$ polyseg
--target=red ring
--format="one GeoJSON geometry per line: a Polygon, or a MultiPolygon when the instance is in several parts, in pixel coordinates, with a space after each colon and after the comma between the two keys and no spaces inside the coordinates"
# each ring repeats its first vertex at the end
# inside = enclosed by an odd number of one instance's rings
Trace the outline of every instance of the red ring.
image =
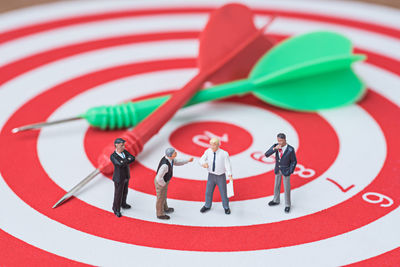
{"type": "MultiPolygon", "coordinates": [[[[385,209],[363,202],[362,193],[370,191],[382,193],[391,197],[398,196],[395,187],[389,186],[394,181],[389,181],[384,177],[392,177],[393,167],[389,166],[394,160],[387,160],[379,176],[368,187],[351,199],[329,209],[310,215],[288,221],[261,225],[230,227],[197,227],[159,224],[130,218],[117,219],[110,213],[91,206],[77,199],[71,201],[55,210],[50,208],[54,201],[66,192],[49,179],[32,180],[29,174],[43,171],[39,164],[15,170],[6,169],[2,172],[5,180],[17,195],[21,197],[35,209],[49,217],[66,225],[94,235],[118,241],[140,245],[173,249],[202,250],[206,247],[213,251],[234,251],[264,249],[301,244],[326,238],[359,228],[360,225],[365,225],[392,210],[398,206],[398,199],[395,199],[395,206],[385,209]],[[315,222],[324,222],[334,221],[337,216],[341,216],[342,220],[346,220],[347,224],[332,228],[332,224],[321,224],[315,225],[315,222]],[[44,196],[42,191],[30,190],[35,187],[46,188],[48,193],[44,196]],[[69,215],[79,210],[79,219],[69,215]],[[149,232],[161,237],[155,239],[149,238],[149,232]],[[188,235],[197,242],[186,243],[188,235]],[[226,235],[230,236],[230,242],[224,242],[226,235]],[[122,233],[110,229],[125,229],[122,233]],[[260,239],[259,236],[268,236],[268,239],[260,239]],[[10,177],[19,177],[19,179],[10,179],[10,177]],[[293,236],[296,236],[296,240],[292,240],[293,236]],[[359,215],[364,212],[364,217],[359,215]],[[87,222],[82,225],[82,221],[87,222]]],[[[385,99],[371,92],[361,105],[369,111],[377,109],[374,103],[386,106],[394,114],[399,113],[397,108],[385,99]]],[[[37,133],[28,133],[28,142],[23,143],[31,148],[36,147],[37,133]]],[[[385,135],[393,138],[399,127],[390,122],[389,130],[384,129],[385,135]]],[[[400,141],[394,140],[388,148],[389,159],[399,145],[400,141]]],[[[2,163],[10,152],[2,138],[1,143],[5,149],[0,158],[2,163]]],[[[27,153],[24,158],[30,162],[39,162],[36,154],[27,153]]],[[[11,118],[5,129],[11,129],[15,118],[11,118]]],[[[381,122],[383,113],[373,116],[381,122]]],[[[390,119],[388,118],[384,121],[385,127],[390,119]]],[[[44,172],[40,177],[45,178],[44,172]]],[[[13,141],[11,137],[8,141],[13,141]]]]}
{"type": "MultiPolygon", "coordinates": [[[[97,21],[117,19],[131,17],[168,14],[209,13],[215,9],[215,7],[205,8],[207,7],[193,7],[188,8],[136,9],[130,10],[116,11],[100,13],[89,15],[85,15],[49,21],[10,30],[0,34],[0,44],[38,33],[78,24],[88,23],[97,21]]],[[[262,9],[256,8],[252,10],[257,14],[264,15],[273,15],[281,17],[285,17],[319,21],[347,26],[375,32],[397,38],[400,38],[400,30],[386,26],[344,18],[330,17],[325,15],[313,14],[309,13],[303,14],[299,12],[276,9],[262,9]]]]}
{"type": "MultiPolygon", "coordinates": [[[[300,143],[301,145],[296,153],[300,163],[306,166],[311,167],[315,170],[315,175],[307,180],[296,175],[291,176],[291,184],[292,190],[306,184],[317,178],[329,168],[335,160],[338,154],[338,139],[332,127],[319,114],[294,112],[277,108],[270,106],[250,95],[243,97],[236,97],[225,101],[236,102],[261,108],[274,113],[290,123],[298,132],[300,143]],[[317,147],[313,153],[307,153],[300,147],[308,147],[313,146],[313,142],[321,135],[324,136],[326,145],[317,147]],[[325,157],[319,157],[322,153],[325,157]]],[[[235,180],[235,189],[236,193],[234,197],[229,200],[236,201],[254,199],[268,196],[273,192],[274,182],[274,174],[272,170],[261,174],[235,180]]],[[[168,189],[168,198],[181,200],[196,201],[204,201],[206,184],[206,181],[189,179],[174,177],[168,189]]],[[[89,159],[94,166],[97,166],[97,158],[102,152],[103,147],[112,142],[123,131],[113,132],[100,131],[94,128],[89,128],[84,139],[84,148],[89,159]]],[[[155,195],[154,183],[155,171],[145,166],[139,162],[136,162],[131,170],[131,176],[135,178],[131,179],[130,188],[151,195],[155,195]]],[[[221,197],[217,191],[214,195],[214,201],[221,202],[221,197]]],[[[148,97],[157,96],[157,94],[153,94],[148,97]]],[[[268,148],[260,148],[260,150],[265,150],[268,148]]],[[[111,174],[107,175],[111,180],[111,174]]]]}
{"type": "MultiPolygon", "coordinates": [[[[129,218],[123,218],[117,221],[111,213],[93,207],[79,200],[75,199],[55,210],[50,208],[53,202],[66,192],[49,179],[38,180],[30,179],[29,174],[43,171],[38,160],[36,153],[30,154],[26,153],[25,158],[30,162],[38,162],[21,169],[5,169],[2,173],[6,182],[22,199],[29,199],[28,203],[42,213],[64,224],[88,233],[118,241],[140,245],[173,249],[198,250],[204,250],[205,247],[212,251],[248,250],[265,249],[306,243],[330,237],[358,228],[360,224],[364,225],[378,218],[399,205],[396,200],[394,206],[383,210],[363,202],[359,192],[356,197],[321,212],[288,221],[258,225],[231,227],[198,227],[160,224],[129,218]],[[340,214],[349,218],[350,223],[332,228],[331,224],[314,226],[315,221],[325,221],[334,220],[340,214]],[[38,186],[48,189],[49,194],[45,196],[40,192],[36,192],[29,189],[38,186]],[[80,210],[83,217],[76,221],[68,213],[80,210]],[[148,238],[149,231],[161,237],[157,239],[148,238]],[[188,234],[197,242],[186,243],[188,234]],[[358,218],[360,213],[367,210],[367,205],[368,211],[364,218],[358,218]],[[123,233],[106,229],[125,229],[123,233]],[[227,233],[231,238],[230,242],[224,242],[227,233]],[[268,236],[272,239],[260,239],[259,236],[268,236]],[[17,181],[9,177],[20,177],[17,181]],[[81,225],[82,218],[87,224],[81,225]],[[356,204],[348,207],[348,203],[356,204]],[[181,235],[183,230],[186,235],[181,235]],[[296,235],[296,240],[291,239],[296,235]]],[[[399,111],[392,103],[370,91],[368,95],[361,105],[368,110],[373,110],[375,120],[383,122],[385,134],[392,142],[388,148],[389,159],[399,143],[393,135],[399,130],[382,111],[378,110],[374,103],[378,102],[379,106],[384,106],[393,114],[399,111]]],[[[1,139],[1,143],[5,149],[1,151],[0,162],[11,161],[8,156],[11,152],[6,144],[11,142],[18,145],[31,147],[32,151],[36,150],[37,132],[30,132],[23,136],[29,140],[23,143],[14,141],[19,139],[14,135],[1,139]]],[[[33,105],[42,103],[38,98],[52,99],[57,90],[49,90],[44,97],[36,97],[11,117],[3,129],[3,132],[10,130],[18,123],[33,105]]],[[[385,189],[384,193],[392,197],[396,195],[393,186],[387,186],[388,180],[382,177],[391,177],[393,168],[389,165],[394,161],[387,160],[380,174],[363,192],[383,183],[385,189]]],[[[195,62],[192,60],[180,65],[175,62],[173,67],[193,67],[195,62]]],[[[141,69],[155,70],[151,63],[142,63],[141,69]]],[[[100,80],[106,74],[100,71],[98,75],[100,80]]],[[[137,72],[130,66],[130,72],[137,72]]],[[[64,103],[66,99],[60,99],[60,103],[64,103]]],[[[53,111],[53,107],[45,108],[53,111]]],[[[60,106],[56,102],[53,106],[60,106]]],[[[38,177],[45,177],[44,173],[38,177]]],[[[86,84],[90,87],[95,84],[86,84]]],[[[71,82],[77,83],[79,79],[71,82]]],[[[73,96],[77,92],[71,92],[73,96]]]]}

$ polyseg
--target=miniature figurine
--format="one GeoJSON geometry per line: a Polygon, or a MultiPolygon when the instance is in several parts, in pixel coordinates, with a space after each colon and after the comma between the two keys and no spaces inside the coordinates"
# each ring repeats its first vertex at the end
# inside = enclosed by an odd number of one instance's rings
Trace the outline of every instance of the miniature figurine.
{"type": "Polygon", "coordinates": [[[294,171],[296,167],[297,161],[295,151],[293,147],[286,143],[286,135],[280,132],[277,136],[278,143],[274,144],[265,154],[266,157],[268,157],[275,153],[275,158],[276,160],[274,173],[275,171],[274,199],[267,204],[270,206],[278,205],[280,202],[280,197],[281,179],[283,175],[283,177],[285,200],[285,207],[284,211],[289,214],[291,206],[291,198],[290,194],[291,190],[290,185],[290,176],[294,171]]]}
{"type": "Polygon", "coordinates": [[[174,148],[166,148],[165,155],[160,161],[157,169],[157,173],[154,182],[157,196],[156,205],[156,212],[157,218],[165,220],[170,219],[170,217],[164,213],[170,213],[174,212],[174,208],[168,207],[167,200],[167,194],[168,186],[173,175],[173,166],[180,166],[193,161],[193,157],[187,160],[180,159],[176,159],[177,153],[174,148]]]}
{"type": "Polygon", "coordinates": [[[114,213],[117,217],[121,217],[120,208],[128,209],[132,207],[126,202],[128,191],[128,187],[130,176],[130,172],[129,165],[135,161],[135,157],[130,154],[125,148],[125,143],[126,141],[121,138],[117,138],[114,142],[116,149],[111,155],[110,158],[114,166],[113,179],[115,189],[114,194],[113,208],[114,213]]]}
{"type": "Polygon", "coordinates": [[[202,156],[200,160],[201,166],[208,169],[208,177],[206,189],[205,200],[205,205],[199,211],[203,213],[211,209],[213,195],[215,187],[217,184],[221,195],[222,204],[226,214],[230,214],[229,201],[227,195],[227,190],[226,173],[232,183],[233,182],[231,165],[228,153],[220,148],[220,140],[217,138],[211,138],[210,143],[211,147],[206,150],[202,156]]]}

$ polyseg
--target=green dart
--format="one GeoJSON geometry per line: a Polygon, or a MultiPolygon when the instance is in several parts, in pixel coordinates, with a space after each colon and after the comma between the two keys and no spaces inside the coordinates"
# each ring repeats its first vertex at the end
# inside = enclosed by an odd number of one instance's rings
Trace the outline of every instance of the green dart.
{"type": "MultiPolygon", "coordinates": [[[[247,79],[238,80],[201,90],[188,102],[185,106],[251,93],[266,103],[290,110],[311,112],[326,109],[340,107],[354,103],[362,97],[366,89],[363,83],[352,70],[351,63],[366,59],[365,55],[353,54],[353,48],[350,40],[342,35],[332,32],[313,32],[290,38],[274,47],[261,57],[252,69],[247,79]]],[[[135,126],[166,101],[170,95],[112,106],[102,106],[91,108],[85,113],[74,118],[51,122],[33,124],[13,129],[13,133],[78,119],[86,119],[90,125],[103,129],[117,129],[135,126]]]]}

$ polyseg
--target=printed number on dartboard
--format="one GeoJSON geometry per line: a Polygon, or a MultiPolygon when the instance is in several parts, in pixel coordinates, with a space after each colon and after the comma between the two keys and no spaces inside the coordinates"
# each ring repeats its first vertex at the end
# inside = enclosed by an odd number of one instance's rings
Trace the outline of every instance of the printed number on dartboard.
{"type": "MultiPolygon", "coordinates": [[[[298,163],[295,170],[293,174],[305,179],[311,178],[315,175],[316,171],[310,168],[307,168],[303,165],[298,163]]],[[[273,155],[267,158],[264,154],[263,152],[257,151],[258,152],[254,152],[250,155],[252,159],[261,162],[265,164],[275,164],[275,156],[273,155]]]]}

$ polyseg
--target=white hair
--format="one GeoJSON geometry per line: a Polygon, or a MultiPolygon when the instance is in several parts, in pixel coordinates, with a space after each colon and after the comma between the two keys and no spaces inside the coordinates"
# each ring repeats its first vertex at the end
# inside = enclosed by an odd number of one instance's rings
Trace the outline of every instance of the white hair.
{"type": "Polygon", "coordinates": [[[210,144],[216,144],[220,145],[220,140],[218,138],[214,137],[212,139],[211,137],[210,144]]]}

